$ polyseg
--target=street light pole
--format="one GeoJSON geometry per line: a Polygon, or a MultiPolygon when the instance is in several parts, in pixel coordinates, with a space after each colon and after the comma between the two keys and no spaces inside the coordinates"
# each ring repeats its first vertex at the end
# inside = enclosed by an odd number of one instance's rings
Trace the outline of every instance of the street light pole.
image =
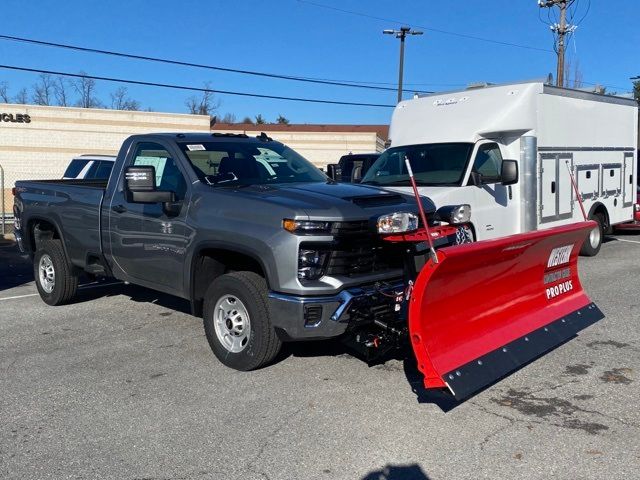
{"type": "Polygon", "coordinates": [[[400,39],[400,51],[399,68],[398,91],[398,97],[397,99],[398,103],[402,100],[403,84],[404,55],[405,43],[405,39],[407,35],[421,35],[424,33],[421,31],[411,30],[411,28],[406,26],[402,26],[399,30],[387,29],[383,30],[383,34],[395,35],[395,37],[400,39]]]}

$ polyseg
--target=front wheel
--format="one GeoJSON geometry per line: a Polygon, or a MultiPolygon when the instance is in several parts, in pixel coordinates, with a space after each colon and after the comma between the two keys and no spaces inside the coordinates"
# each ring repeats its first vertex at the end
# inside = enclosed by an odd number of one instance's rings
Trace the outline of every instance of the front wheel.
{"type": "Polygon", "coordinates": [[[42,300],[49,305],[55,306],[65,304],[72,300],[76,293],[78,284],[78,276],[73,272],[72,268],[67,259],[62,244],[60,240],[43,240],[34,257],[34,275],[37,288],[42,300]]]}
{"type": "Polygon", "coordinates": [[[606,222],[603,213],[596,213],[592,215],[591,220],[595,221],[598,225],[594,227],[583,244],[580,253],[581,255],[591,257],[597,255],[600,250],[604,238],[605,226],[606,222]]]}
{"type": "Polygon", "coordinates": [[[268,291],[265,279],[253,272],[233,272],[221,276],[213,281],[206,292],[203,313],[204,329],[212,351],[223,364],[231,368],[242,371],[254,370],[270,363],[280,350],[281,342],[277,336],[271,322],[267,295],[268,291]]]}

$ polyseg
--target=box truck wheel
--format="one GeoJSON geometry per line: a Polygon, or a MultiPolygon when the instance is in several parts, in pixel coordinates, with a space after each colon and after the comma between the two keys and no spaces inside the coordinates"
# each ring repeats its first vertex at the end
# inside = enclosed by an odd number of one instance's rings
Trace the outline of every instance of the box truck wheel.
{"type": "Polygon", "coordinates": [[[221,275],[212,282],[205,295],[203,314],[205,332],[212,351],[223,364],[236,370],[247,371],[257,369],[271,362],[280,350],[281,343],[271,322],[268,301],[268,291],[265,279],[254,272],[241,271],[221,275]]]}
{"type": "Polygon", "coordinates": [[[35,254],[34,259],[34,275],[38,291],[43,301],[49,305],[55,306],[67,303],[75,296],[77,289],[78,281],[78,277],[73,271],[72,267],[69,263],[60,240],[43,240],[35,254]]]}
{"type": "Polygon", "coordinates": [[[589,257],[597,255],[601,247],[604,238],[605,224],[606,222],[604,214],[597,212],[592,214],[590,219],[598,223],[598,226],[593,229],[583,244],[580,253],[584,256],[589,256],[589,257]]]}

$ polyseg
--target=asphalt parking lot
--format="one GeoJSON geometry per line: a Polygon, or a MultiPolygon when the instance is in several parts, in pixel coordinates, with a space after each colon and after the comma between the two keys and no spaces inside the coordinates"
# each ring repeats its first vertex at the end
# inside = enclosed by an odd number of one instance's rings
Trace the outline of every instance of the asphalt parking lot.
{"type": "Polygon", "coordinates": [[[235,372],[219,364],[208,348],[200,319],[189,316],[187,302],[140,288],[118,284],[85,286],[77,303],[62,307],[47,307],[37,296],[29,264],[10,243],[0,246],[0,474],[3,478],[254,479],[566,479],[637,478],[640,465],[640,393],[638,373],[640,366],[640,234],[611,236],[598,257],[581,260],[581,277],[586,290],[608,317],[558,349],[465,402],[457,405],[444,396],[426,395],[410,362],[398,359],[371,368],[334,343],[301,344],[287,348],[275,365],[252,373],[235,372]]]}

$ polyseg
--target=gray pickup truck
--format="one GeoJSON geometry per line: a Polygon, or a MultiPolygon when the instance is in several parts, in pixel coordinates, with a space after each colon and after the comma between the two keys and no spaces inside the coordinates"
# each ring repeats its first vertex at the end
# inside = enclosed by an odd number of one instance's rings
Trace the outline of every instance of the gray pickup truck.
{"type": "MultiPolygon", "coordinates": [[[[273,360],[284,341],[322,339],[344,335],[364,349],[371,348],[371,330],[405,332],[407,327],[399,326],[397,297],[405,289],[405,256],[398,245],[382,241],[379,232],[400,232],[417,228],[416,199],[373,187],[335,183],[293,150],[263,134],[252,138],[242,134],[142,134],[128,138],[121,148],[108,181],[77,180],[17,181],[14,208],[17,241],[22,251],[32,255],[37,288],[44,302],[53,306],[73,300],[81,274],[110,277],[188,299],[194,315],[203,315],[206,335],[214,354],[227,366],[240,370],[253,370],[273,360]]],[[[463,219],[457,214],[455,224],[436,239],[436,247],[465,241],[463,219]]],[[[433,229],[443,224],[428,198],[422,201],[433,229]]]]}

